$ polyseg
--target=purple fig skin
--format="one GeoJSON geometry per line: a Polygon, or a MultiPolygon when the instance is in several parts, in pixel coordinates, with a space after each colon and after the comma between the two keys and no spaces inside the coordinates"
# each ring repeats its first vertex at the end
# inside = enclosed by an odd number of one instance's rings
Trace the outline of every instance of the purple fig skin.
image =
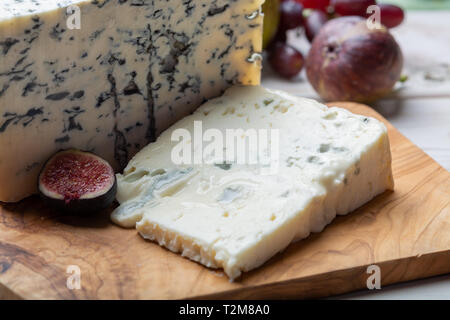
{"type": "Polygon", "coordinates": [[[351,101],[365,103],[370,103],[385,96],[391,92],[396,82],[400,79],[403,66],[403,57],[400,47],[386,28],[370,30],[367,26],[364,18],[353,16],[334,19],[326,23],[314,40],[306,61],[306,70],[308,79],[321,98],[327,101],[351,101]]]}

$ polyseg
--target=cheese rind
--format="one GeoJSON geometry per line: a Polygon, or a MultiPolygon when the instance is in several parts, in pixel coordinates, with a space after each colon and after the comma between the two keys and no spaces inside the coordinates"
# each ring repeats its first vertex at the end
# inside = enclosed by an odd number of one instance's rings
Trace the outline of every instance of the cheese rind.
{"type": "Polygon", "coordinates": [[[93,152],[108,160],[117,169],[123,168],[134,154],[175,121],[190,113],[205,100],[219,95],[233,84],[258,84],[260,80],[260,64],[248,61],[253,53],[261,50],[262,16],[247,17],[258,10],[264,0],[202,0],[190,1],[168,0],[98,0],[94,1],[70,0],[1,0],[0,5],[0,150],[0,201],[14,202],[36,192],[37,176],[42,165],[52,154],[61,149],[76,148],[93,152]],[[81,29],[69,29],[67,23],[75,12],[67,9],[69,5],[76,5],[80,10],[81,29]]]}
{"type": "MultiPolygon", "coordinates": [[[[118,175],[118,200],[121,204],[112,214],[112,221],[124,227],[135,227],[142,236],[186,257],[212,268],[223,268],[230,279],[236,279],[242,272],[254,269],[285,248],[293,241],[307,237],[312,232],[319,232],[338,215],[347,214],[384,191],[393,188],[389,142],[385,126],[375,119],[359,116],[339,108],[329,108],[314,101],[259,87],[232,87],[221,97],[210,101],[163,133],[157,141],[147,146],[132,159],[123,173],[118,175]],[[227,129],[277,129],[279,133],[279,166],[275,174],[261,174],[260,166],[228,163],[225,167],[222,162],[199,165],[175,165],[172,160],[172,150],[179,143],[171,139],[174,130],[185,128],[194,136],[195,121],[201,121],[204,133],[207,129],[217,129],[224,133],[227,129]]],[[[200,146],[192,141],[194,153],[200,146]]],[[[204,154],[206,160],[214,154],[204,154]]]]}

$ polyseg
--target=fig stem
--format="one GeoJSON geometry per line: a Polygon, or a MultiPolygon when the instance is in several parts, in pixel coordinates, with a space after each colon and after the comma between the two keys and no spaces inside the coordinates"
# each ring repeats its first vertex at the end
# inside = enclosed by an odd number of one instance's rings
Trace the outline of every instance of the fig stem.
{"type": "Polygon", "coordinates": [[[408,75],[404,75],[406,74],[400,76],[402,77],[399,78],[399,82],[404,83],[409,80],[409,79],[408,75]]]}

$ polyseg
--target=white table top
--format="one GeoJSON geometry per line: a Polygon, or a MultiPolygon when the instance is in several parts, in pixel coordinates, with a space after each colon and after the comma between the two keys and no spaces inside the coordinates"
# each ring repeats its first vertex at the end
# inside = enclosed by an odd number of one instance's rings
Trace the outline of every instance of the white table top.
{"type": "MultiPolygon", "coordinates": [[[[398,87],[393,94],[371,106],[379,112],[395,126],[403,134],[422,149],[446,169],[450,171],[450,31],[450,11],[408,11],[406,21],[392,32],[402,48],[405,59],[404,73],[410,78],[405,84],[398,87]]],[[[393,285],[379,290],[371,291],[367,290],[337,297],[344,299],[450,299],[450,275],[410,282],[406,284],[393,285]]],[[[285,90],[293,94],[320,99],[307,81],[304,71],[295,81],[283,80],[275,75],[266,65],[263,72],[263,85],[269,88],[285,90]]],[[[290,42],[306,55],[309,45],[302,36],[299,40],[293,32],[289,37],[290,42]]]]}

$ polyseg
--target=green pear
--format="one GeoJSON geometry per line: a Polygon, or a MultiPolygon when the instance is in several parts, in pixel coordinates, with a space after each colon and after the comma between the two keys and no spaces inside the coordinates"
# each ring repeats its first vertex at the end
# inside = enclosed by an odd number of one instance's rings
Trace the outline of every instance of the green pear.
{"type": "Polygon", "coordinates": [[[264,15],[264,19],[263,42],[263,48],[267,48],[267,47],[276,35],[278,28],[280,20],[280,13],[279,8],[280,4],[280,0],[266,0],[262,7],[264,15]]]}

